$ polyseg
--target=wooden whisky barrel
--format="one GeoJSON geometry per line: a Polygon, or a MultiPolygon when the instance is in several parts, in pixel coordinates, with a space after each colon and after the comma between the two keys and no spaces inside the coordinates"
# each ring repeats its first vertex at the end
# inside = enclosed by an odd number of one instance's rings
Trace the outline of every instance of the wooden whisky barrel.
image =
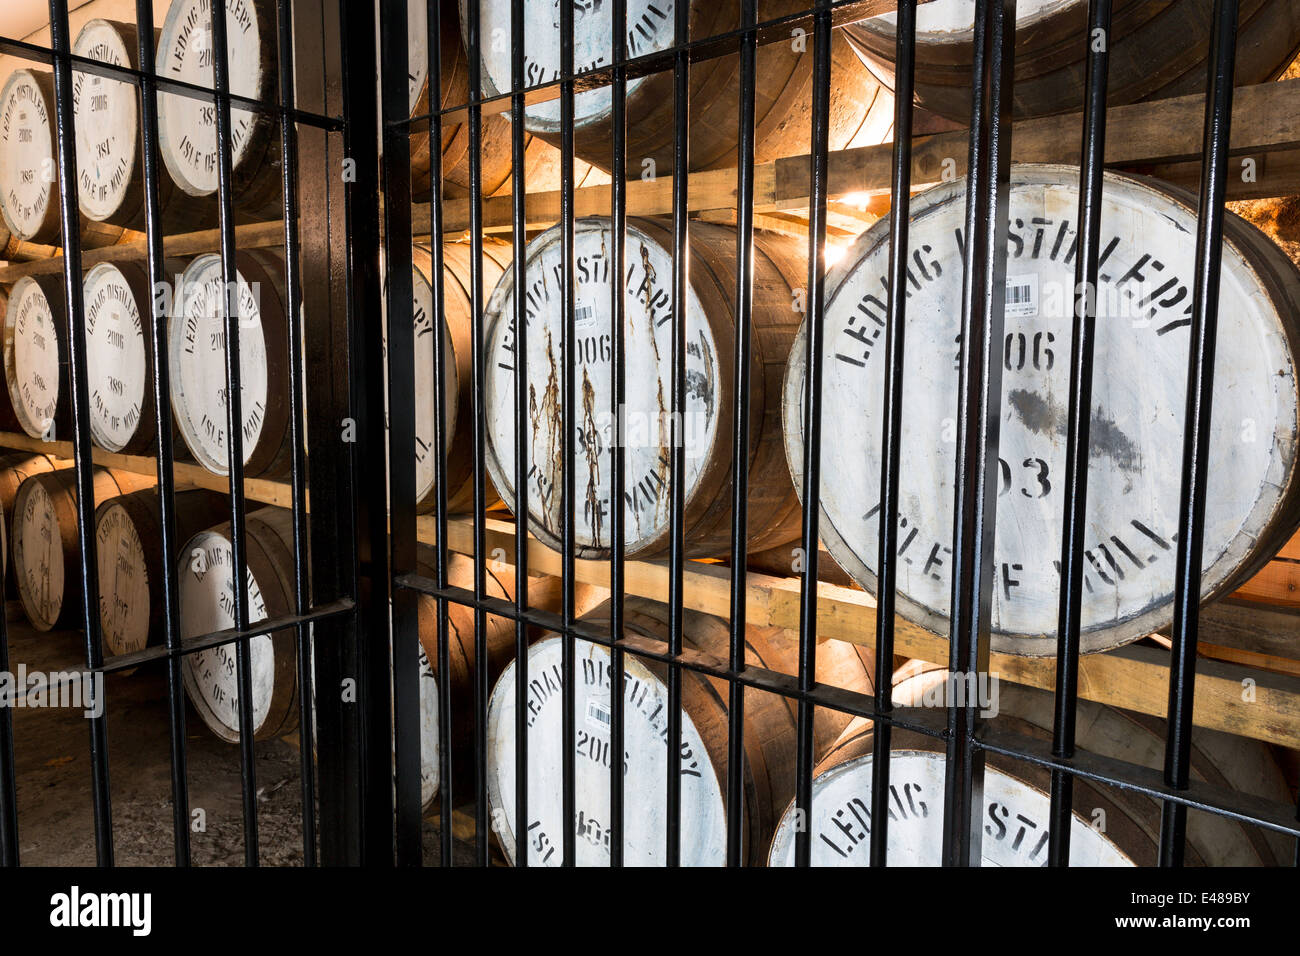
{"type": "Polygon", "coordinates": [[[71,421],[70,403],[67,399],[69,375],[65,302],[62,275],[51,274],[22,277],[12,286],[4,319],[4,367],[10,402],[17,423],[27,435],[52,441],[69,437],[71,421]]]}
{"type": "MultiPolygon", "coordinates": [[[[126,654],[163,641],[165,625],[162,586],[162,544],[158,493],[153,487],[103,501],[96,510],[95,522],[101,626],[106,657],[126,654]]],[[[176,540],[186,542],[201,531],[219,524],[230,513],[227,497],[204,489],[188,489],[175,493],[176,540]]]]}
{"type": "MultiPolygon", "coordinates": [[[[192,197],[216,197],[218,170],[215,106],[210,102],[172,93],[159,93],[159,146],[164,165],[178,189],[192,197]]],[[[238,218],[257,220],[281,218],[282,210],[278,118],[236,107],[231,110],[232,172],[232,200],[238,218]]],[[[252,99],[274,99],[277,95],[277,32],[274,0],[225,0],[230,93],[252,99]]],[[[210,0],[173,0],[159,37],[157,60],[159,76],[213,89],[212,58],[214,51],[210,18],[210,0]]],[[[208,204],[208,219],[216,218],[215,201],[208,204]]]]}
{"type": "MultiPolygon", "coordinates": [[[[18,69],[11,72],[0,92],[0,209],[4,223],[2,258],[15,260],[41,258],[56,253],[63,242],[59,206],[59,170],[55,141],[55,106],[53,74],[43,71],[18,69]]],[[[96,221],[83,215],[78,218],[82,245],[86,248],[106,246],[139,238],[139,234],[122,226],[96,221]]],[[[78,153],[79,168],[86,170],[86,160],[78,153]]],[[[78,80],[86,74],[76,73],[78,80]]]]}
{"type": "Polygon", "coordinates": [[[10,74],[0,92],[0,211],[11,234],[19,240],[50,245],[61,245],[61,228],[58,201],[58,165],[54,158],[54,85],[52,73],[18,68],[10,74]]]}
{"type": "MultiPolygon", "coordinates": [[[[12,527],[12,558],[20,599],[27,617],[37,630],[48,631],[58,627],[74,626],[81,611],[75,470],[69,468],[34,475],[22,483],[15,497],[12,527]]],[[[95,506],[107,499],[153,485],[154,478],[114,469],[94,467],[95,506]]]]}
{"type": "MultiPolygon", "coordinates": [[[[466,243],[443,243],[445,357],[445,405],[448,499],[448,513],[467,512],[473,508],[473,464],[472,445],[463,439],[473,431],[472,380],[471,246],[466,243]]],[[[432,275],[432,254],[426,246],[413,246],[413,302],[417,352],[415,366],[416,494],[418,511],[432,511],[436,504],[434,438],[435,411],[434,404],[433,291],[428,277],[432,275]]],[[[483,243],[483,285],[486,290],[495,286],[512,261],[512,244],[487,238],[483,243]]],[[[488,488],[489,506],[496,500],[495,492],[488,488]]]]}
{"type": "MultiPolygon", "coordinates": [[[[726,837],[724,800],[727,766],[727,689],[724,682],[686,671],[682,677],[682,865],[721,865],[725,860],[726,837]]],[[[625,655],[625,858],[629,865],[662,865],[666,836],[663,796],[667,771],[665,671],[661,666],[625,655]]],[[[607,865],[609,849],[609,748],[611,677],[608,650],[578,639],[575,644],[577,755],[575,779],[577,865],[607,865]]],[[[561,638],[550,637],[531,646],[528,659],[530,865],[559,865],[563,840],[562,789],[561,638]]],[[[754,863],[763,859],[780,811],[793,796],[797,727],[795,702],[766,692],[748,692],[745,704],[744,859],[754,863]]],[[[488,798],[500,821],[495,831],[508,860],[515,862],[515,662],[511,662],[494,688],[488,710],[488,798]]],[[[854,646],[833,641],[818,645],[817,680],[863,693],[871,692],[870,667],[854,646]]],[[[778,628],[748,628],[746,639],[748,663],[784,673],[797,673],[797,640],[778,628]]],[[[726,659],[731,635],[726,621],[687,610],[683,634],[686,647],[726,659]]],[[[665,642],[669,621],[666,607],[645,599],[626,600],[626,632],[665,642]]],[[[817,707],[813,731],[817,760],[833,743],[850,718],[838,712],[817,707]]],[[[582,619],[598,628],[608,627],[606,605],[582,619]]]]}
{"type": "MultiPolygon", "coordinates": [[[[813,56],[812,35],[763,45],[757,60],[755,135],[756,163],[809,152],[813,56]]],[[[692,65],[690,80],[690,160],[692,169],[724,168],[736,165],[737,117],[740,83],[737,53],[692,65]]],[[[893,114],[892,97],[860,63],[837,33],[832,39],[834,76],[829,116],[831,149],[878,144],[890,138],[893,114]]],[[[628,174],[671,175],[673,148],[673,75],[669,70],[629,80],[627,91],[627,140],[628,174]]],[[[603,169],[611,167],[611,87],[605,86],[575,96],[574,154],[603,169]]],[[[525,9],[526,81],[530,86],[557,78],[561,58],[559,12],[555,4],[528,4],[525,9]]],[[[574,29],[575,62],[580,71],[612,62],[612,12],[608,3],[575,7],[574,29]]],[[[627,50],[632,58],[671,47],[673,41],[674,3],[633,4],[627,11],[627,50]]],[[[691,4],[690,35],[697,38],[727,33],[739,27],[739,5],[695,0],[691,4]]],[[[484,96],[510,91],[511,84],[510,42],[483,45],[484,96]]],[[[527,107],[524,120],[529,131],[556,144],[561,140],[559,99],[527,107]]],[[[481,37],[510,36],[511,8],[510,0],[482,0],[481,37]]],[[[764,20],[807,10],[806,0],[772,0],[763,11],[764,20]]],[[[462,18],[468,0],[460,0],[462,18]]]]}
{"type": "MultiPolygon", "coordinates": [[[[863,866],[868,865],[872,798],[872,734],[870,721],[856,718],[815,772],[810,824],[813,866],[863,866]]],[[[891,739],[889,865],[939,865],[940,859],[946,757],[942,741],[895,727],[891,739]]],[[[1050,771],[989,751],[985,770],[982,857],[984,866],[1045,866],[1050,822],[1050,771]]],[[[1160,805],[1147,796],[1077,778],[1074,784],[1074,815],[1071,827],[1071,864],[1077,866],[1156,866],[1160,824],[1160,805]]],[[[1266,744],[1199,728],[1193,734],[1192,777],[1286,803],[1292,802],[1283,777],[1266,744]]],[[[1164,766],[1165,722],[1081,699],[1078,717],[1078,749],[1158,770],[1164,766]]],[[[1213,866],[1280,865],[1289,862],[1294,841],[1211,813],[1191,813],[1188,822],[1188,863],[1213,866]]],[[[998,723],[1016,732],[1045,741],[1051,739],[1053,694],[1001,681],[997,690],[998,723]]],[[[905,707],[944,701],[948,671],[911,661],[896,677],[894,703],[905,707]]],[[[769,865],[793,865],[795,812],[791,803],[783,817],[770,851],[769,865]]]]}
{"type": "MultiPolygon", "coordinates": [[[[183,547],[178,564],[182,639],[234,628],[233,606],[234,580],[228,523],[193,536],[183,547]]],[[[247,591],[250,623],[293,614],[295,577],[292,540],[291,512],[286,509],[266,508],[246,515],[247,591]]],[[[255,739],[267,739],[294,731],[298,724],[298,700],[294,629],[290,628],[250,638],[249,644],[255,739]]],[[[238,681],[235,644],[222,644],[185,656],[183,679],[187,695],[207,727],[223,741],[238,742],[240,733],[238,681]]]]}
{"type": "Polygon", "coordinates": [[[19,488],[25,480],[33,475],[71,466],[72,462],[65,459],[56,459],[46,455],[22,452],[0,455],[0,576],[4,577],[4,594],[17,596],[16,584],[10,572],[9,551],[9,521],[14,512],[14,502],[19,488]]]}
{"type": "MultiPolygon", "coordinates": [[[[1082,649],[1094,653],[1137,639],[1169,623],[1172,614],[1197,200],[1182,190],[1141,178],[1107,173],[1103,206],[1082,618],[1082,649]]],[[[992,648],[999,652],[1041,656],[1055,654],[1071,322],[1078,168],[1061,166],[1019,166],[1012,169],[1005,339],[1000,345],[1002,383],[992,648]]],[[[1259,230],[1228,213],[1225,230],[1210,454],[1216,464],[1209,477],[1202,599],[1227,592],[1251,574],[1294,532],[1299,516],[1294,462],[1299,421],[1295,358],[1300,341],[1300,272],[1259,230]]],[[[904,366],[898,596],[898,613],[940,635],[948,634],[961,296],[964,181],[939,187],[913,198],[906,361],[904,366]]],[[[823,366],[822,416],[821,535],[827,549],[855,580],[874,593],[877,558],[883,349],[876,348],[884,325],[889,223],[885,218],[865,233],[828,277],[823,366]]],[[[802,490],[803,333],[790,353],[784,411],[787,453],[796,488],[802,490]]]]}
{"type": "MultiPolygon", "coordinates": [[[[74,69],[73,78],[73,104],[78,166],[78,202],[84,221],[141,232],[145,229],[145,202],[139,114],[135,84],[74,69]]],[[[74,55],[132,69],[139,69],[137,32],[135,24],[95,18],[85,23],[72,46],[74,55]]],[[[159,202],[165,232],[191,231],[211,224],[211,211],[177,188],[169,176],[158,177],[159,202]]],[[[199,111],[201,103],[191,100],[192,109],[199,111]]]]}
{"type": "MultiPolygon", "coordinates": [[[[93,443],[108,451],[142,455],[156,443],[152,346],[155,304],[145,264],[138,262],[101,262],[87,271],[82,289],[85,315],[87,381],[90,406],[89,426],[93,443]]],[[[178,274],[180,263],[168,263],[178,274]]]]}
{"type": "MultiPolygon", "coordinates": [[[[505,116],[486,112],[482,116],[480,147],[480,179],[483,196],[507,194],[512,191],[512,146],[510,122],[505,116]]],[[[468,66],[455,7],[449,4],[442,7],[440,109],[449,109],[469,101],[468,66]]],[[[409,98],[411,116],[423,116],[429,113],[430,93],[428,72],[426,4],[419,0],[408,0],[409,98]]],[[[470,188],[469,165],[470,141],[468,124],[446,124],[441,136],[443,196],[450,199],[468,196],[470,188]]],[[[560,153],[550,144],[528,132],[525,141],[525,181],[529,192],[560,189],[560,153]]],[[[413,197],[426,200],[430,192],[430,135],[428,123],[415,123],[411,130],[411,169],[413,197]]],[[[575,188],[609,183],[608,174],[575,158],[574,177],[575,188]]]]}
{"type": "MultiPolygon", "coordinates": [[[[1114,0],[1109,45],[1108,102],[1113,105],[1206,92],[1213,0],[1172,0],[1163,4],[1137,0],[1114,0]]],[[[1089,44],[1087,0],[1022,0],[1017,6],[1013,98],[1016,119],[1082,110],[1089,44]]],[[[915,94],[918,105],[954,120],[968,123],[972,104],[973,0],[936,0],[917,8],[915,94]]],[[[1235,83],[1240,86],[1275,80],[1300,49],[1300,4],[1292,0],[1242,0],[1239,10],[1235,83]]],[[[867,67],[890,89],[894,88],[895,14],[887,14],[844,27],[843,34],[867,67]]]]}
{"type": "MultiPolygon", "coordinates": [[[[244,467],[247,476],[279,474],[287,469],[290,458],[287,307],[282,256],[269,250],[241,250],[236,257],[238,309],[244,467]]],[[[225,322],[220,313],[225,290],[220,255],[206,254],[193,259],[183,273],[175,295],[168,330],[170,389],[176,426],[195,459],[210,472],[228,474],[225,357],[225,322]]]]}
{"type": "MultiPolygon", "coordinates": [[[[730,548],[735,269],[736,231],[716,224],[692,223],[687,314],[686,401],[679,428],[686,444],[686,544],[689,557],[724,555],[730,548]]],[[[672,349],[670,224],[662,220],[630,218],[627,225],[626,344],[626,554],[645,558],[667,552],[669,546],[672,349]]],[[[787,237],[755,235],[753,307],[754,341],[751,395],[751,456],[749,461],[751,550],[765,550],[798,536],[799,506],[780,458],[779,381],[797,322],[806,277],[801,243],[787,237]]],[[[576,312],[575,439],[577,556],[593,558],[608,555],[612,420],[611,409],[609,219],[591,218],[576,223],[575,256],[576,312]]],[[[560,236],[558,226],[536,237],[527,247],[528,377],[532,466],[528,500],[532,532],[558,551],[561,533],[561,387],[560,236]]],[[[485,317],[487,352],[484,396],[487,410],[487,467],[493,483],[511,509],[515,510],[514,274],[508,269],[490,298],[485,317]]]]}

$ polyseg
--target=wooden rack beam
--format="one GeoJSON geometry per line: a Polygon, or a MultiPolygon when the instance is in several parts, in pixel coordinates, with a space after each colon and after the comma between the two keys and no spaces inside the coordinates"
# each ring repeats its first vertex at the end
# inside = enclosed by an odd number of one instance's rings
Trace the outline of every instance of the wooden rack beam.
{"type": "MultiPolygon", "coordinates": [[[[1195,724],[1300,750],[1300,679],[1215,660],[1197,661],[1195,724]]],[[[1163,718],[1168,700],[1168,656],[1159,649],[1130,645],[1110,652],[1084,656],[1080,662],[1079,694],[1082,698],[1163,718]]],[[[867,592],[821,583],[818,590],[818,636],[874,647],[876,602],[867,592]]],[[[797,632],[799,616],[799,581],[751,573],[747,574],[747,620],[755,626],[776,626],[797,632]]],[[[690,561],[684,572],[683,601],[688,608],[726,618],[730,613],[729,569],[690,561]]],[[[992,654],[989,672],[1015,683],[1051,690],[1055,687],[1055,659],[992,654]]],[[[948,641],[898,616],[895,623],[895,653],[938,663],[948,662],[948,641]]],[[[668,591],[669,569],[665,562],[626,561],[625,569],[626,593],[658,600],[668,591]]],[[[489,518],[486,523],[486,550],[514,566],[514,523],[489,518]]],[[[531,538],[527,558],[531,572],[560,576],[562,556],[531,538]]],[[[469,519],[452,519],[448,526],[448,548],[464,554],[473,554],[473,527],[469,519]]],[[[574,563],[577,581],[608,588],[609,562],[577,559],[574,563]]],[[[417,517],[417,537],[428,544],[436,541],[436,524],[432,516],[417,517]]]]}
{"type": "MultiPolygon", "coordinates": [[[[1201,659],[1197,666],[1195,722],[1198,726],[1245,736],[1300,750],[1300,678],[1245,666],[1256,658],[1244,655],[1239,662],[1201,659]]],[[[1168,683],[1167,655],[1158,649],[1131,645],[1108,653],[1084,656],[1080,668],[1080,697],[1154,716],[1164,716],[1168,683]]],[[[822,638],[873,646],[876,611],[875,599],[863,591],[823,583],[819,585],[818,632],[822,638]]],[[[798,629],[799,581],[748,573],[747,619],[754,625],[798,629]]],[[[684,604],[691,609],[726,618],[730,613],[729,572],[725,567],[690,561],[685,569],[684,604]]],[[[1012,682],[1049,690],[1054,689],[1055,660],[992,654],[991,671],[1012,682]]],[[[948,661],[947,641],[900,617],[896,622],[896,653],[939,663],[948,661]]],[[[669,571],[665,562],[627,561],[626,572],[627,594],[658,599],[667,593],[669,571]]],[[[0,447],[71,459],[71,442],[47,442],[22,434],[0,433],[0,447]]],[[[283,507],[292,506],[289,483],[251,477],[244,482],[248,500],[283,507]]],[[[488,554],[500,551],[506,564],[514,565],[514,522],[488,517],[486,524],[488,554]]],[[[147,475],[156,474],[156,458],[112,453],[97,448],[92,450],[95,464],[147,475]]],[[[189,462],[174,463],[176,482],[226,493],[229,481],[189,462]]],[[[532,573],[560,576],[562,556],[531,538],[527,560],[532,573]]],[[[473,555],[472,521],[462,517],[449,521],[447,546],[451,551],[473,555]]],[[[608,588],[609,562],[576,559],[575,578],[587,584],[608,588]]],[[[417,517],[417,537],[424,544],[436,545],[436,523],[431,515],[417,517]]],[[[1214,642],[1214,618],[1209,619],[1201,637],[1214,642]]]]}

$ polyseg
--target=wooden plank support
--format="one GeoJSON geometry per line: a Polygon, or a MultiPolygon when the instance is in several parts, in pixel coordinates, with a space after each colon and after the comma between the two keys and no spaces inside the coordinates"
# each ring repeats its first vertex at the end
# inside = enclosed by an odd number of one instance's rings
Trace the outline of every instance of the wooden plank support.
{"type": "MultiPolygon", "coordinates": [[[[219,251],[221,233],[216,229],[164,236],[164,255],[181,257],[219,251]]],[[[236,226],[236,244],[240,248],[282,247],[284,240],[284,223],[278,220],[264,223],[253,223],[236,226]]],[[[143,238],[137,241],[127,242],[82,251],[82,266],[86,271],[99,262],[143,261],[147,253],[146,242],[143,238]]],[[[0,283],[7,284],[29,275],[62,273],[63,269],[62,254],[48,258],[0,265],[0,283]]]]}
{"type": "MultiPolygon", "coordinates": [[[[46,441],[23,434],[0,432],[0,448],[48,455],[69,460],[73,458],[72,443],[68,441],[46,441]]],[[[227,476],[213,474],[195,463],[179,461],[173,465],[177,489],[187,486],[207,489],[224,494],[228,493],[229,483],[227,476]]],[[[292,506],[291,488],[287,482],[258,478],[245,478],[245,496],[250,500],[287,508],[292,506]]],[[[115,468],[142,475],[155,476],[157,472],[156,458],[152,456],[125,455],[94,447],[92,451],[94,463],[99,466],[115,468]]]]}
{"type": "MultiPolygon", "coordinates": [[[[1255,655],[1244,649],[1228,660],[1198,661],[1195,724],[1300,750],[1300,676],[1263,671],[1247,665],[1273,666],[1261,656],[1265,651],[1257,647],[1255,655]]],[[[1162,718],[1167,702],[1168,671],[1166,654],[1157,648],[1130,645],[1108,653],[1084,656],[1080,669],[1080,697],[1162,718]]],[[[820,639],[837,639],[871,647],[874,643],[876,602],[868,592],[823,583],[819,585],[818,630],[820,639]]],[[[750,624],[798,630],[799,581],[749,572],[747,610],[750,624]]],[[[685,607],[725,618],[730,614],[729,570],[721,565],[687,562],[683,593],[685,607]]],[[[992,654],[991,670],[1005,680],[1049,690],[1055,687],[1055,660],[992,654]]],[[[895,620],[897,654],[942,663],[948,660],[947,641],[900,617],[895,620]]],[[[626,593],[659,600],[667,593],[669,570],[665,562],[627,561],[626,593]]],[[[487,553],[514,566],[514,525],[510,520],[486,519],[487,553]]],[[[244,482],[248,499],[285,508],[292,505],[288,483],[251,477],[244,482]]],[[[17,434],[0,432],[0,447],[71,458],[70,442],[48,442],[17,434]]],[[[157,468],[153,457],[121,455],[94,448],[95,464],[152,476],[157,468]]],[[[225,493],[227,480],[191,463],[175,463],[176,482],[225,493]]],[[[560,576],[561,555],[531,538],[527,560],[532,573],[560,576]]],[[[462,516],[449,520],[447,545],[451,551],[473,555],[472,521],[462,516]]],[[[608,561],[575,560],[576,580],[608,589],[608,561]]],[[[1214,637],[1224,629],[1211,608],[1203,637],[1217,647],[1234,644],[1227,636],[1214,637]]],[[[428,515],[416,517],[419,541],[436,544],[436,521],[428,515]]],[[[1276,656],[1295,640],[1287,634],[1269,644],[1276,656]]]]}
{"type": "MultiPolygon", "coordinates": [[[[1195,724],[1300,750],[1300,678],[1258,671],[1235,663],[1204,659],[1197,664],[1195,724]]],[[[1168,682],[1167,655],[1159,649],[1130,645],[1111,652],[1081,658],[1079,692],[1082,698],[1163,718],[1167,704],[1168,682]]],[[[819,584],[818,635],[868,646],[874,645],[875,601],[867,592],[819,584]]],[[[749,623],[798,630],[799,581],[749,573],[747,609],[749,623]]],[[[726,618],[730,614],[729,571],[721,566],[690,562],[684,573],[684,602],[687,607],[726,618]]],[[[992,654],[991,670],[1005,680],[1049,690],[1055,687],[1055,659],[992,654]]],[[[943,663],[948,660],[948,641],[897,617],[895,637],[897,654],[943,663]]],[[[669,570],[665,562],[628,561],[625,570],[627,593],[657,599],[667,593],[669,570]]],[[[514,523],[488,518],[486,528],[488,554],[514,565],[514,523]]],[[[561,556],[536,540],[529,540],[528,565],[534,573],[560,575],[561,556]]],[[[461,517],[448,522],[448,549],[465,554],[473,554],[472,522],[461,517]]],[[[608,587],[609,566],[607,561],[575,560],[575,577],[584,583],[608,587]]],[[[429,544],[436,540],[436,524],[430,516],[417,517],[418,537],[429,544]]]]}

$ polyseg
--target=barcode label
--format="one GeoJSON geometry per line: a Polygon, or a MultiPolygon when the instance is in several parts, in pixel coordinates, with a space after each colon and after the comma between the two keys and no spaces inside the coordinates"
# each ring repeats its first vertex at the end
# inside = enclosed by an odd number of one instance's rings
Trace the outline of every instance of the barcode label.
{"type": "Polygon", "coordinates": [[[1036,273],[1018,276],[1008,276],[1006,280],[1005,299],[1005,316],[1035,316],[1038,312],[1038,277],[1036,273]]]}
{"type": "Polygon", "coordinates": [[[589,700],[587,703],[586,713],[587,723],[604,728],[608,728],[611,723],[611,714],[610,710],[604,703],[594,700],[589,700]]]}
{"type": "Polygon", "coordinates": [[[591,305],[578,305],[575,310],[575,324],[579,327],[587,327],[593,325],[595,320],[595,308],[591,305]]]}

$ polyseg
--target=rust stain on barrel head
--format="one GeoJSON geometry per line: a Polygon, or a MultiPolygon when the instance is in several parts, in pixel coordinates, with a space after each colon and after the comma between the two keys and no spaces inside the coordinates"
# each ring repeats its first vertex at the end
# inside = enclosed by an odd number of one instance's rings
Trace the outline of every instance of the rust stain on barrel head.
{"type": "Polygon", "coordinates": [[[599,548],[602,528],[602,519],[599,494],[600,470],[599,451],[596,438],[597,434],[594,415],[594,407],[595,395],[587,369],[584,365],[583,374],[583,395],[584,429],[587,438],[584,444],[588,470],[587,501],[591,514],[592,540],[593,547],[599,548]]]}
{"type": "MultiPolygon", "coordinates": [[[[1065,409],[1036,392],[1025,389],[1011,389],[1008,394],[1008,400],[1014,412],[1025,426],[1034,433],[1062,437],[1067,435],[1068,427],[1065,409]]],[[[1094,409],[1090,421],[1090,457],[1105,456],[1111,458],[1121,470],[1133,472],[1139,468],[1141,455],[1139,449],[1114,420],[1104,417],[1094,409]]]]}

